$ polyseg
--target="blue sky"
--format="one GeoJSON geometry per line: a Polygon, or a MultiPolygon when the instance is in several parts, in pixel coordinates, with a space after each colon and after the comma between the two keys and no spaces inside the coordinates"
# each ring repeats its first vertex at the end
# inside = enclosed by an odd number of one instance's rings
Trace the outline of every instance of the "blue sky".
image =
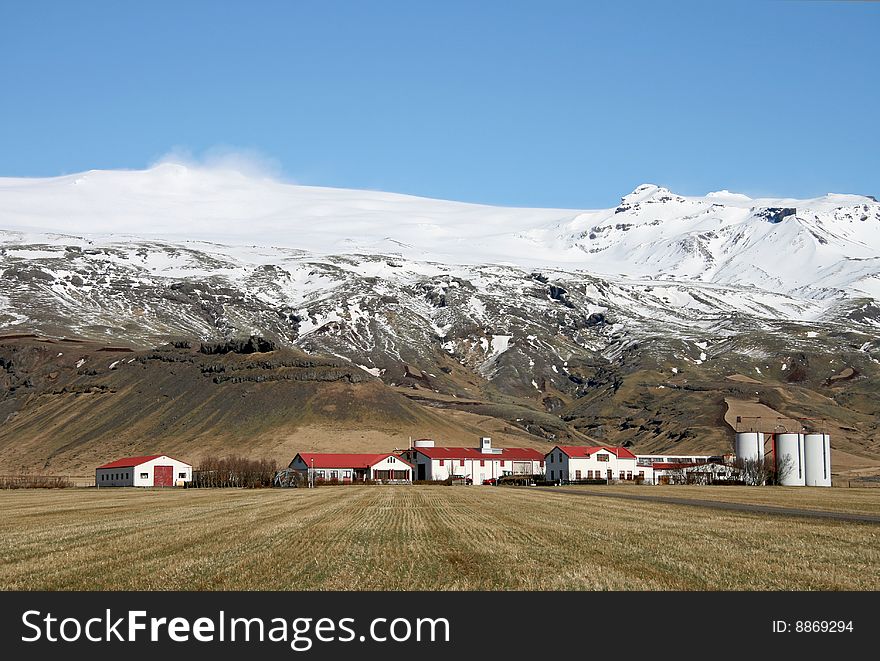
{"type": "Polygon", "coordinates": [[[609,206],[640,183],[654,182],[688,195],[726,188],[753,195],[815,196],[830,191],[880,195],[880,2],[717,2],[429,1],[129,2],[53,2],[0,0],[0,176],[50,176],[95,168],[145,168],[171,151],[210,161],[216,153],[233,150],[253,155],[284,178],[306,184],[375,189],[494,204],[583,208],[609,206]]]}

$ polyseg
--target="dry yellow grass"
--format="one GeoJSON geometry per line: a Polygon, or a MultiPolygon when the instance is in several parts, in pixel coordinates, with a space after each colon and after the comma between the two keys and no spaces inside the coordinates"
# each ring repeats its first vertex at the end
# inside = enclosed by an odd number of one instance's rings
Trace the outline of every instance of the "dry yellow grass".
{"type": "Polygon", "coordinates": [[[880,529],[877,525],[768,516],[517,489],[469,487],[331,487],[312,490],[131,490],[31,491],[0,494],[0,587],[7,589],[185,589],[311,589],[334,590],[408,589],[749,590],[880,590],[880,529]]]}
{"type": "Polygon", "coordinates": [[[738,503],[802,509],[875,515],[880,515],[880,488],[838,488],[707,486],[664,485],[654,486],[615,485],[611,486],[567,486],[561,489],[588,493],[623,494],[738,503]]]}

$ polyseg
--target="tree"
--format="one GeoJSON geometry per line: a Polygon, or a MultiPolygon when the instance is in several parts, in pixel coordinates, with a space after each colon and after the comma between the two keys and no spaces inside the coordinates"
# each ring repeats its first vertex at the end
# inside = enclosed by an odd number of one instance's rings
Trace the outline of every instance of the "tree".
{"type": "Polygon", "coordinates": [[[741,480],[748,485],[776,485],[786,478],[793,469],[793,460],[789,454],[774,461],[774,457],[766,456],[761,459],[743,459],[739,458],[734,461],[733,466],[738,472],[741,480]]]}

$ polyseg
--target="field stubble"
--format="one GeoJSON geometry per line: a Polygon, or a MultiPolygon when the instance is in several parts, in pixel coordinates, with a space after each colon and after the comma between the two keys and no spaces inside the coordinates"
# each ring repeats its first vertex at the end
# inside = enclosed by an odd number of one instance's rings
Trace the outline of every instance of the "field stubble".
{"type": "Polygon", "coordinates": [[[804,519],[532,491],[525,489],[403,486],[268,490],[96,490],[11,492],[0,494],[4,515],[0,524],[0,585],[3,589],[188,590],[488,590],[497,589],[526,590],[880,590],[880,525],[804,519]]]}

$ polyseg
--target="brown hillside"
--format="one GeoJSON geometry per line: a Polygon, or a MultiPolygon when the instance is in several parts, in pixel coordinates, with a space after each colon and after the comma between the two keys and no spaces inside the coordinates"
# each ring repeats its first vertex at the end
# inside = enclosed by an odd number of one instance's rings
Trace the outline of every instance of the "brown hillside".
{"type": "Polygon", "coordinates": [[[410,437],[431,436],[450,444],[474,444],[478,436],[489,433],[509,445],[547,445],[540,440],[488,416],[440,410],[416,403],[359,368],[337,358],[309,355],[290,349],[259,353],[206,355],[185,347],[140,352],[83,341],[56,341],[7,337],[0,341],[0,351],[6,371],[2,373],[4,396],[0,403],[0,472],[13,472],[24,469],[87,474],[97,465],[115,457],[161,452],[194,462],[206,454],[238,453],[269,458],[286,465],[298,450],[384,451],[406,447],[410,437]]]}

